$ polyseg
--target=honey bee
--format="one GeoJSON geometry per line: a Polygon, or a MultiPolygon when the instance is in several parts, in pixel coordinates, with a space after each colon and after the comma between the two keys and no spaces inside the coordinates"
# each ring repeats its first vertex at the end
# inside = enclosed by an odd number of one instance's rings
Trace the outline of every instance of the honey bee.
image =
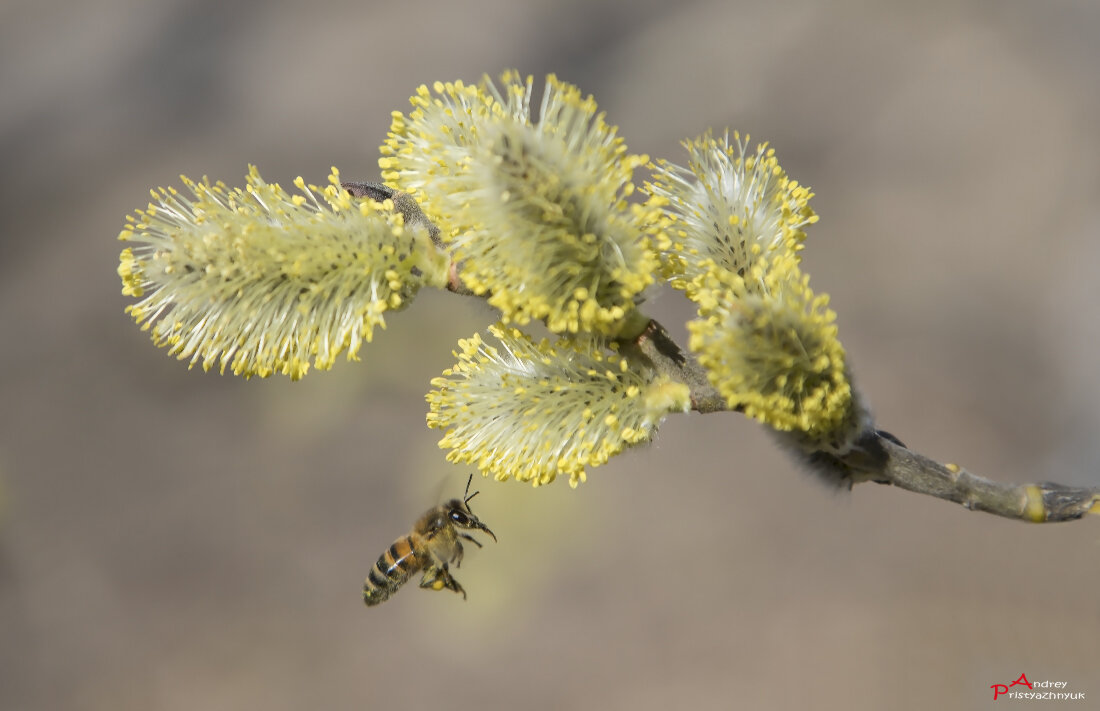
{"type": "Polygon", "coordinates": [[[378,605],[388,599],[417,571],[424,571],[418,586],[435,590],[448,589],[466,596],[466,592],[449,571],[449,564],[459,567],[464,554],[461,539],[469,540],[480,548],[482,544],[462,529],[475,529],[484,531],[496,541],[496,535],[469,510],[468,503],[480,492],[468,493],[472,479],[472,473],[467,483],[463,499],[453,499],[424,513],[418,520],[410,533],[397,539],[380,557],[366,578],[363,589],[364,602],[368,606],[378,605]]]}

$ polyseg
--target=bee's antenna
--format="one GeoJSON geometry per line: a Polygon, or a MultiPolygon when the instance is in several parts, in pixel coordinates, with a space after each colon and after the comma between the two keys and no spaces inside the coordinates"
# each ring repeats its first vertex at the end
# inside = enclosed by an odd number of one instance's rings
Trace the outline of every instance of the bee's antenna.
{"type": "Polygon", "coordinates": [[[465,491],[463,503],[466,504],[476,496],[480,492],[476,490],[473,494],[469,494],[469,490],[472,480],[473,474],[471,473],[468,480],[465,491]]]}

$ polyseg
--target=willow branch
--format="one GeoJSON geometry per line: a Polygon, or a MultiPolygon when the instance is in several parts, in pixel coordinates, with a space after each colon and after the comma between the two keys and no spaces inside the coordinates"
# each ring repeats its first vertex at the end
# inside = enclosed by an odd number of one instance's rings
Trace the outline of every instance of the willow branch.
{"type": "MultiPolygon", "coordinates": [[[[786,433],[776,433],[793,450],[814,470],[830,472],[829,478],[853,484],[871,481],[958,503],[969,509],[1029,522],[1058,522],[1078,519],[1088,513],[1100,514],[1100,488],[1077,488],[1049,482],[1033,484],[1006,484],[977,476],[953,464],[942,464],[909,449],[894,436],[882,431],[871,430],[850,454],[840,457],[823,452],[800,452],[798,443],[786,433]]],[[[626,347],[649,360],[657,370],[691,387],[693,409],[701,413],[729,410],[724,400],[708,382],[705,371],[690,354],[685,354],[659,323],[652,320],[642,335],[626,347]]]]}
{"type": "Polygon", "coordinates": [[[909,449],[887,436],[876,432],[873,437],[886,458],[869,474],[878,475],[873,480],[893,485],[906,490],[959,503],[969,510],[982,511],[1013,519],[1039,523],[1075,520],[1089,513],[1100,514],[1100,488],[1072,487],[1050,482],[1014,485],[994,481],[977,476],[954,464],[942,464],[909,449]]]}

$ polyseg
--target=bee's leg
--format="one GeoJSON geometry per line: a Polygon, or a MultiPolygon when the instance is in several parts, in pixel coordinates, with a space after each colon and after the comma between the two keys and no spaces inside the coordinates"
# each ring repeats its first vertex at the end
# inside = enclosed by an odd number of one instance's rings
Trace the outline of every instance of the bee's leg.
{"type": "Polygon", "coordinates": [[[465,601],[467,596],[464,589],[453,576],[447,573],[447,582],[446,587],[456,593],[461,593],[465,601]]]}
{"type": "Polygon", "coordinates": [[[433,566],[425,570],[420,580],[419,587],[423,588],[427,588],[435,590],[440,590],[447,584],[443,576],[446,574],[444,570],[437,566],[433,566]]]}
{"type": "Polygon", "coordinates": [[[460,542],[456,540],[455,543],[455,549],[450,561],[454,563],[456,567],[460,567],[461,562],[464,556],[464,552],[463,547],[460,542]]]}
{"type": "Polygon", "coordinates": [[[462,594],[464,599],[466,599],[466,594],[464,590],[454,577],[450,574],[446,564],[443,564],[438,566],[434,566],[425,572],[419,584],[421,588],[429,588],[435,590],[440,590],[445,588],[462,594]]]}
{"type": "Polygon", "coordinates": [[[458,536],[463,539],[470,541],[476,545],[480,548],[484,547],[479,541],[470,535],[465,533],[458,533],[458,536]]]}

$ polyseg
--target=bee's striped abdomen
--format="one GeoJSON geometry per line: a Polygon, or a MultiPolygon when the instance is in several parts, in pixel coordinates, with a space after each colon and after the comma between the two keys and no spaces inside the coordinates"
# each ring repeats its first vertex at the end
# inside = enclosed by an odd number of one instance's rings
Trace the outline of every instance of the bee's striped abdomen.
{"type": "Polygon", "coordinates": [[[421,568],[421,563],[414,549],[414,543],[411,536],[405,536],[395,541],[379,558],[366,578],[363,591],[365,605],[372,606],[385,601],[394,593],[416,572],[421,568]]]}

